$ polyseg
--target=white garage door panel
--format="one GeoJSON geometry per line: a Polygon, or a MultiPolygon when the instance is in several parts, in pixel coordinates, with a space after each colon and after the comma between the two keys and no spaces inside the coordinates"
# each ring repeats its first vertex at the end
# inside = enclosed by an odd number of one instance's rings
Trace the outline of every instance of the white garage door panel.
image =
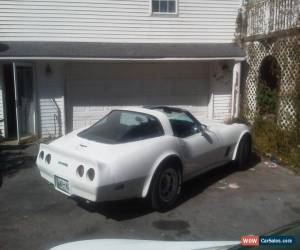
{"type": "Polygon", "coordinates": [[[209,77],[207,64],[202,63],[104,63],[73,63],[67,65],[67,90],[68,120],[73,122],[68,128],[75,129],[92,124],[98,120],[112,109],[127,106],[160,105],[168,105],[184,107],[188,109],[198,117],[202,117],[207,115],[208,90],[208,81],[209,77]]]}

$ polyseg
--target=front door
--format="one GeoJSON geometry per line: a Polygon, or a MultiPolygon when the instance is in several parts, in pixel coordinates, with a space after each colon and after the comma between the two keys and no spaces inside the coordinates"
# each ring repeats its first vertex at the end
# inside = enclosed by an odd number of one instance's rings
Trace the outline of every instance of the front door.
{"type": "Polygon", "coordinates": [[[30,64],[14,64],[14,70],[15,90],[16,108],[17,130],[18,138],[19,140],[25,137],[31,136],[35,134],[35,110],[33,86],[33,66],[30,64]]]}
{"type": "Polygon", "coordinates": [[[36,124],[35,126],[36,113],[34,91],[33,65],[29,63],[7,63],[2,65],[4,94],[4,111],[5,133],[5,137],[9,140],[17,140],[18,144],[21,140],[32,136],[36,134],[36,124]]]}
{"type": "Polygon", "coordinates": [[[209,130],[204,128],[196,118],[190,113],[186,111],[178,109],[172,108],[156,108],[156,110],[162,110],[166,114],[169,119],[174,135],[178,138],[181,149],[182,158],[185,166],[184,171],[184,175],[186,179],[193,176],[200,172],[201,172],[215,164],[220,161],[220,156],[219,152],[220,148],[220,143],[219,139],[216,134],[209,130]]]}
{"type": "Polygon", "coordinates": [[[203,171],[207,168],[213,165],[219,161],[219,150],[218,146],[219,144],[219,140],[217,136],[213,133],[208,131],[200,132],[192,136],[181,140],[183,148],[183,154],[187,164],[186,175],[189,176],[195,175],[199,172],[203,171]]]}

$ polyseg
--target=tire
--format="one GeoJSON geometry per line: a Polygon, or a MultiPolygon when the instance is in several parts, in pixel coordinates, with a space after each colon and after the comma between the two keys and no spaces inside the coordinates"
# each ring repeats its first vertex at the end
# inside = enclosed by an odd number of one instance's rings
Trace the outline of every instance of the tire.
{"type": "Polygon", "coordinates": [[[239,144],[236,159],[234,160],[234,164],[237,168],[242,170],[247,169],[247,168],[249,165],[250,158],[252,150],[251,149],[251,136],[247,134],[248,135],[243,136],[239,144]]]}
{"type": "Polygon", "coordinates": [[[149,193],[148,201],[150,202],[151,207],[155,210],[163,212],[173,208],[177,201],[181,191],[182,177],[181,167],[177,164],[173,164],[169,163],[170,164],[165,164],[158,168],[153,178],[151,185],[151,189],[149,193]]]}

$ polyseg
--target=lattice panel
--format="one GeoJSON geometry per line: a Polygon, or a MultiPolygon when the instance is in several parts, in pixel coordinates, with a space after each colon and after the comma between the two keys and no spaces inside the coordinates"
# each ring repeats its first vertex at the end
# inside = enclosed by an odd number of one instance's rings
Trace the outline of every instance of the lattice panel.
{"type": "Polygon", "coordinates": [[[297,55],[297,37],[291,37],[267,43],[265,42],[253,42],[247,45],[247,52],[248,74],[246,79],[243,108],[245,117],[252,122],[254,119],[258,111],[256,100],[256,91],[259,78],[259,69],[264,58],[269,55],[274,56],[277,60],[281,69],[280,96],[277,118],[279,125],[283,128],[287,128],[293,124],[296,118],[296,108],[292,97],[295,91],[297,75],[300,74],[299,63],[299,55],[297,55]]]}

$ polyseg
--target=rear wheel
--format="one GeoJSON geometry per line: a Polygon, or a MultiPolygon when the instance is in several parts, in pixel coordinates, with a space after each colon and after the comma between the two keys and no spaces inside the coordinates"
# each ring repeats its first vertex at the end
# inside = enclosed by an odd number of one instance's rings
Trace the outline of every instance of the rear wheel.
{"type": "Polygon", "coordinates": [[[243,136],[239,144],[236,158],[234,162],[235,165],[240,169],[246,169],[249,165],[250,158],[251,154],[251,136],[247,134],[248,135],[243,136]]]}
{"type": "Polygon", "coordinates": [[[151,186],[151,191],[149,195],[150,202],[153,209],[160,211],[165,211],[172,208],[176,203],[178,199],[181,189],[182,180],[182,176],[180,167],[176,165],[172,166],[169,164],[165,164],[159,168],[155,174],[151,186]]]}

